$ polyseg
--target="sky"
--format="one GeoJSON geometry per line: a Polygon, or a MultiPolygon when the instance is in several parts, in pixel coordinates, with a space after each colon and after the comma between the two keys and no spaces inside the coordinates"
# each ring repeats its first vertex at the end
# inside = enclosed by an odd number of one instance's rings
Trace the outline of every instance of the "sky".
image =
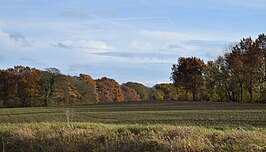
{"type": "Polygon", "coordinates": [[[170,82],[171,68],[173,64],[177,63],[178,57],[188,57],[195,56],[203,59],[204,61],[213,60],[219,55],[223,54],[226,46],[237,42],[242,38],[250,36],[255,39],[257,35],[265,32],[266,26],[266,0],[158,0],[0,0],[0,70],[17,65],[35,67],[42,70],[46,68],[53,67],[60,69],[62,74],[73,75],[79,75],[79,73],[89,74],[94,78],[108,77],[116,80],[121,84],[130,81],[139,82],[148,86],[152,86],[158,83],[170,82]]]}

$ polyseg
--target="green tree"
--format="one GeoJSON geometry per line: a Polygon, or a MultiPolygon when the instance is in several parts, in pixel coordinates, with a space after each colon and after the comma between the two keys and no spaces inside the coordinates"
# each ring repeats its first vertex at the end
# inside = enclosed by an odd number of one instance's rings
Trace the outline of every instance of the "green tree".
{"type": "Polygon", "coordinates": [[[243,50],[241,49],[239,45],[237,45],[232,48],[232,52],[226,56],[226,62],[227,62],[232,75],[232,76],[238,84],[239,86],[239,98],[241,99],[237,99],[241,102],[243,102],[243,92],[245,71],[244,54],[243,50]]]}
{"type": "Polygon", "coordinates": [[[165,99],[164,98],[165,95],[163,91],[159,90],[154,87],[150,89],[149,94],[149,100],[157,100],[161,101],[165,99]]]}
{"type": "Polygon", "coordinates": [[[229,101],[234,101],[234,97],[235,91],[234,92],[235,84],[233,80],[231,79],[227,65],[223,56],[219,56],[215,61],[210,61],[207,63],[205,72],[206,90],[210,101],[226,101],[231,100],[229,101]]]}
{"type": "Polygon", "coordinates": [[[158,90],[161,90],[164,94],[164,100],[170,100],[170,93],[175,89],[173,84],[169,84],[164,83],[160,84],[156,84],[154,87],[158,90]]]}

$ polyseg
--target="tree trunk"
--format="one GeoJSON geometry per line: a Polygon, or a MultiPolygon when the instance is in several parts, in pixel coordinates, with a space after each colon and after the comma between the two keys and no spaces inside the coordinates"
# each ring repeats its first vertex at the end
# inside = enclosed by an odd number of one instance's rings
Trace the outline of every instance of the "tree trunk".
{"type": "Polygon", "coordinates": [[[249,86],[249,90],[250,98],[250,102],[253,102],[253,88],[252,81],[248,82],[250,83],[249,86]]]}
{"type": "Polygon", "coordinates": [[[240,86],[240,102],[243,102],[243,86],[242,82],[239,82],[240,86]]]}
{"type": "Polygon", "coordinates": [[[48,106],[48,102],[49,102],[51,97],[52,97],[54,90],[54,86],[55,82],[54,78],[50,78],[52,79],[50,80],[48,85],[46,89],[45,90],[46,94],[45,99],[45,106],[48,106]]]}
{"type": "Polygon", "coordinates": [[[229,88],[226,83],[225,86],[228,97],[229,100],[232,101],[232,99],[229,88]]]}
{"type": "Polygon", "coordinates": [[[196,101],[196,95],[195,91],[192,91],[193,99],[191,100],[196,101]]]}

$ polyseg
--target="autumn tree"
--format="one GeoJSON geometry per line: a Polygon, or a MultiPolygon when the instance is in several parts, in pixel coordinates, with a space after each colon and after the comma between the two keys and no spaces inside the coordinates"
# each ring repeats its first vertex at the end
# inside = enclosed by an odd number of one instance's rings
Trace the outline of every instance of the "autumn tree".
{"type": "Polygon", "coordinates": [[[262,100],[266,101],[266,35],[264,34],[260,34],[256,40],[255,41],[256,45],[260,50],[261,55],[263,58],[263,66],[261,67],[263,72],[263,76],[258,81],[259,85],[260,83],[259,89],[260,87],[261,99],[262,100]]]}
{"type": "Polygon", "coordinates": [[[70,76],[60,75],[57,81],[55,81],[53,95],[52,93],[51,99],[52,97],[52,105],[65,105],[78,104],[80,95],[78,91],[75,87],[73,83],[72,79],[75,79],[74,78],[70,76]]]}
{"type": "Polygon", "coordinates": [[[175,86],[184,88],[186,91],[191,92],[193,96],[193,100],[196,100],[196,96],[199,91],[201,90],[204,85],[204,77],[203,77],[205,65],[203,61],[203,60],[200,59],[195,57],[191,57],[187,58],[182,57],[178,59],[178,64],[174,64],[172,68],[172,72],[171,81],[172,79],[175,86]]]}
{"type": "Polygon", "coordinates": [[[257,43],[255,43],[251,38],[247,38],[242,40],[241,40],[240,44],[239,44],[244,53],[244,76],[244,80],[247,87],[247,89],[249,93],[249,101],[252,102],[253,102],[253,93],[255,88],[257,88],[256,84],[259,84],[257,83],[263,76],[264,72],[263,67],[263,63],[264,61],[262,51],[259,47],[257,43]]]}
{"type": "Polygon", "coordinates": [[[149,100],[155,100],[159,101],[164,100],[164,97],[165,95],[163,91],[155,88],[156,87],[153,87],[149,89],[149,100]]]}
{"type": "Polygon", "coordinates": [[[208,61],[207,65],[206,66],[205,73],[206,89],[209,100],[214,101],[233,101],[235,100],[236,88],[235,86],[237,85],[230,75],[230,71],[229,70],[224,56],[220,56],[214,61],[208,61]]]}
{"type": "Polygon", "coordinates": [[[139,101],[140,99],[140,95],[138,94],[137,93],[135,90],[124,85],[121,86],[122,90],[122,91],[124,95],[124,100],[127,101],[139,101]]]}
{"type": "Polygon", "coordinates": [[[39,86],[40,76],[40,71],[34,68],[20,66],[16,66],[12,69],[7,69],[12,73],[16,75],[17,77],[17,85],[16,83],[17,89],[17,94],[21,102],[21,106],[36,106],[41,105],[40,101],[40,90],[39,86]]]}
{"type": "Polygon", "coordinates": [[[124,101],[124,96],[122,92],[122,90],[119,84],[114,80],[109,78],[104,77],[100,79],[98,79],[96,80],[97,90],[99,97],[99,101],[102,102],[119,102],[124,101]]]}
{"type": "Polygon", "coordinates": [[[261,50],[261,54],[263,58],[263,67],[262,67],[264,70],[264,77],[266,77],[266,35],[264,34],[260,34],[256,40],[255,42],[257,47],[261,50]]]}
{"type": "Polygon", "coordinates": [[[206,86],[209,93],[214,93],[215,96],[219,98],[223,97],[226,91],[227,96],[230,101],[241,101],[239,102],[247,101],[246,97],[248,92],[249,100],[250,102],[254,101],[254,92],[257,100],[260,93],[260,88],[262,88],[264,82],[263,77],[264,73],[264,61],[263,48],[265,45],[263,35],[260,35],[257,40],[253,41],[250,37],[242,39],[239,43],[232,47],[228,48],[227,52],[223,56],[219,56],[214,62],[208,62],[206,70],[206,86]]]}
{"type": "Polygon", "coordinates": [[[25,67],[23,72],[21,76],[21,86],[23,87],[20,93],[20,100],[22,100],[23,104],[23,106],[42,106],[41,96],[39,82],[40,84],[40,71],[34,68],[26,67],[25,67]]]}
{"type": "Polygon", "coordinates": [[[123,86],[127,86],[128,87],[135,90],[140,97],[141,100],[144,101],[149,99],[149,92],[148,88],[143,85],[143,84],[135,82],[128,82],[124,84],[123,85],[123,86]]]}
{"type": "Polygon", "coordinates": [[[15,66],[14,68],[10,68],[6,70],[2,70],[0,74],[1,80],[1,85],[0,83],[2,95],[1,96],[4,101],[4,105],[9,106],[39,106],[41,105],[40,101],[40,90],[39,86],[40,76],[40,71],[34,68],[19,66],[15,66]]]}
{"type": "Polygon", "coordinates": [[[76,88],[78,89],[82,96],[81,98],[86,102],[97,103],[99,102],[99,98],[97,92],[97,88],[95,80],[90,76],[89,75],[81,74],[80,74],[78,79],[75,79],[76,88]],[[82,82],[81,84],[79,81],[79,80],[82,82]]]}
{"type": "Polygon", "coordinates": [[[164,83],[160,84],[156,84],[154,87],[158,90],[162,91],[164,95],[164,100],[191,100],[192,98],[192,97],[191,93],[186,92],[182,87],[176,87],[174,84],[170,83],[164,83]]]}
{"type": "Polygon", "coordinates": [[[239,88],[238,90],[239,94],[237,100],[241,102],[245,101],[244,100],[243,97],[245,92],[245,88],[247,88],[246,90],[248,91],[249,95],[249,101],[252,102],[253,100],[253,93],[259,79],[262,77],[263,73],[262,66],[263,68],[263,56],[258,44],[256,43],[249,37],[250,38],[245,38],[241,40],[238,44],[233,47],[232,46],[232,51],[225,56],[227,65],[230,71],[230,75],[231,79],[235,79],[233,80],[238,83],[239,88]]]}
{"type": "Polygon", "coordinates": [[[8,70],[1,70],[0,73],[0,99],[2,102],[4,107],[5,106],[10,107],[14,107],[21,106],[21,105],[17,92],[17,76],[8,70]]]}
{"type": "Polygon", "coordinates": [[[165,83],[161,84],[157,84],[154,86],[157,90],[161,90],[164,94],[164,100],[169,100],[170,98],[170,94],[174,89],[174,85],[172,84],[168,84],[165,83]]]}
{"type": "Polygon", "coordinates": [[[55,84],[58,79],[59,81],[59,78],[61,74],[59,69],[53,68],[47,68],[46,70],[41,72],[41,85],[42,91],[44,98],[44,105],[47,106],[48,106],[50,102],[53,102],[52,99],[53,94],[55,90],[55,84]]]}

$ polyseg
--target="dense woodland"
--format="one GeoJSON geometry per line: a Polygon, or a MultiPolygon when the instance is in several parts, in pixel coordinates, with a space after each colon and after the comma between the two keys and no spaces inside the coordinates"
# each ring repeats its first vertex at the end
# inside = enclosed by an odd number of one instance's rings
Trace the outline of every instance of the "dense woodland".
{"type": "Polygon", "coordinates": [[[223,56],[219,56],[216,60],[205,63],[202,59],[195,57],[190,57],[186,58],[182,57],[178,59],[178,63],[172,66],[171,80],[174,82],[170,84],[157,84],[151,88],[147,87],[142,84],[135,82],[128,82],[121,85],[112,79],[104,77],[96,80],[90,76],[82,73],[78,76],[72,76],[61,74],[59,69],[54,68],[50,68],[43,70],[21,66],[17,66],[0,71],[0,106],[5,107],[47,106],[54,105],[84,104],[118,102],[130,101],[165,100],[184,100],[240,102],[266,102],[266,35],[262,34],[254,40],[250,37],[242,39],[239,43],[227,48],[226,52],[223,56]]]}

